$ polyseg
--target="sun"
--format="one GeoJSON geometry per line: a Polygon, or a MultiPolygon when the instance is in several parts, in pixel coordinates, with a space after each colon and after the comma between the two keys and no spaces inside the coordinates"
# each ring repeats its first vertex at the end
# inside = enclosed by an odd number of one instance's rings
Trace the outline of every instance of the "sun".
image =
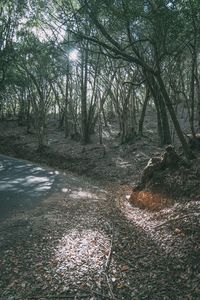
{"type": "Polygon", "coordinates": [[[72,61],[77,61],[78,59],[78,53],[79,53],[77,49],[74,49],[70,51],[69,55],[69,59],[72,61]]]}

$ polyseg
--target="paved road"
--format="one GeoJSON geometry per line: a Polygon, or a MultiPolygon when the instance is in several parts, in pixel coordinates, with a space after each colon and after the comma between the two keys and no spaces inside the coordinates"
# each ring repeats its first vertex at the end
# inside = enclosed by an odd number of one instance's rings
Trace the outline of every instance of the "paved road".
{"type": "Polygon", "coordinates": [[[33,208],[41,201],[45,198],[52,193],[57,191],[61,185],[62,180],[57,171],[50,171],[43,168],[37,165],[24,161],[0,155],[0,221],[4,219],[15,212],[33,208]]]}

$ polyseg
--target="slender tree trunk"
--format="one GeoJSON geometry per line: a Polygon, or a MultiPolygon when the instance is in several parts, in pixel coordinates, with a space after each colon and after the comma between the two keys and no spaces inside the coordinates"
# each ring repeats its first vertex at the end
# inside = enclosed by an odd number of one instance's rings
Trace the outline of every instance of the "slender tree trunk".
{"type": "MultiPolygon", "coordinates": [[[[132,140],[135,135],[135,128],[131,128],[134,127],[132,123],[133,120],[130,120],[132,114],[130,105],[131,97],[133,97],[133,95],[131,95],[133,89],[131,85],[130,86],[128,89],[127,94],[125,97],[122,109],[120,116],[121,124],[121,133],[120,131],[121,138],[121,142],[122,144],[132,140]]],[[[133,107],[132,108],[133,110],[133,107]]]]}
{"type": "Polygon", "coordinates": [[[88,125],[87,110],[87,89],[88,71],[88,51],[87,47],[88,47],[88,41],[86,49],[84,50],[83,51],[82,55],[81,74],[81,121],[82,137],[81,139],[83,144],[87,144],[89,141],[88,125]]]}
{"type": "Polygon", "coordinates": [[[147,78],[149,85],[150,90],[153,96],[156,109],[157,113],[158,135],[159,134],[161,146],[171,144],[171,136],[170,131],[168,118],[165,104],[162,93],[161,94],[160,89],[154,77],[150,74],[148,74],[147,78]]]}
{"type": "Polygon", "coordinates": [[[158,72],[156,75],[156,78],[159,85],[161,91],[171,118],[175,129],[178,137],[181,143],[186,158],[190,159],[194,158],[194,156],[184,136],[179,123],[176,115],[170,98],[168,94],[161,76],[158,72]]]}
{"type": "Polygon", "coordinates": [[[147,106],[150,96],[150,92],[148,87],[147,86],[146,91],[144,102],[143,104],[141,113],[139,121],[138,131],[139,135],[141,135],[142,137],[143,131],[143,126],[146,112],[147,106]]]}
{"type": "Polygon", "coordinates": [[[98,124],[99,138],[99,142],[101,146],[103,143],[103,134],[102,121],[102,117],[100,109],[99,108],[98,117],[98,124]]]}
{"type": "Polygon", "coordinates": [[[70,69],[69,62],[69,57],[67,60],[67,67],[66,78],[65,95],[65,99],[64,116],[64,129],[65,137],[66,139],[69,135],[69,128],[68,115],[68,111],[69,95],[69,67],[70,69]]]}
{"type": "Polygon", "coordinates": [[[45,102],[44,98],[42,99],[40,99],[39,108],[38,114],[36,118],[37,126],[36,130],[38,139],[38,145],[39,143],[38,149],[41,150],[43,149],[45,145],[46,133],[46,128],[45,130],[46,125],[45,118],[46,120],[45,106],[44,102],[45,102]]]}
{"type": "MultiPolygon", "coordinates": [[[[191,91],[191,109],[190,118],[191,132],[194,139],[195,139],[196,135],[195,130],[195,126],[194,122],[195,122],[194,118],[195,114],[195,73],[196,75],[198,74],[197,67],[197,54],[198,56],[197,49],[197,38],[199,34],[197,17],[197,13],[194,5],[194,1],[189,0],[189,4],[190,8],[192,14],[191,15],[192,24],[193,28],[193,43],[191,46],[192,63],[191,76],[191,85],[190,83],[191,91]]],[[[197,75],[196,78],[197,80],[197,75]]],[[[196,82],[198,85],[197,81],[196,82]]]]}
{"type": "Polygon", "coordinates": [[[24,125],[25,115],[25,107],[24,94],[22,90],[19,96],[20,97],[19,101],[19,105],[18,120],[18,126],[22,126],[24,125]]]}
{"type": "Polygon", "coordinates": [[[196,57],[195,44],[194,47],[192,50],[192,66],[191,75],[190,90],[191,95],[190,100],[191,98],[190,113],[190,119],[189,117],[190,122],[191,132],[194,139],[196,134],[195,135],[194,119],[195,101],[195,71],[196,61],[196,57]]]}
{"type": "Polygon", "coordinates": [[[198,76],[198,73],[196,69],[196,75],[197,91],[197,123],[198,129],[200,132],[200,84],[198,76]]]}
{"type": "Polygon", "coordinates": [[[171,141],[171,136],[169,122],[166,108],[164,100],[162,95],[159,92],[160,101],[159,101],[161,116],[162,124],[163,140],[163,145],[171,144],[172,140],[171,141]]]}
{"type": "Polygon", "coordinates": [[[27,112],[26,117],[27,129],[26,130],[28,135],[30,132],[30,125],[31,127],[30,120],[31,122],[30,117],[30,113],[31,103],[29,94],[27,94],[27,112]]]}
{"type": "Polygon", "coordinates": [[[109,128],[106,116],[104,107],[102,107],[102,113],[104,124],[107,129],[109,129],[109,128]]]}
{"type": "Polygon", "coordinates": [[[158,134],[160,142],[161,147],[162,146],[165,145],[164,137],[163,133],[163,129],[161,117],[160,106],[159,106],[157,97],[155,95],[154,102],[156,108],[157,118],[157,126],[158,134]]]}

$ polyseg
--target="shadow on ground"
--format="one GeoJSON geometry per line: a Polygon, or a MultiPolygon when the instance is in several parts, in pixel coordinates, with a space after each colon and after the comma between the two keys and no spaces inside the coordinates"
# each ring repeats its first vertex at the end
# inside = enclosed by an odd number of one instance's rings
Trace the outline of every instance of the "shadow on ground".
{"type": "Polygon", "coordinates": [[[52,193],[56,192],[60,186],[61,182],[61,177],[58,176],[59,172],[55,171],[46,170],[39,166],[27,162],[14,159],[4,156],[0,155],[0,220],[5,218],[9,215],[16,212],[21,211],[28,209],[32,209],[37,206],[39,202],[52,193]]]}
{"type": "MultiPolygon", "coordinates": [[[[62,193],[53,195],[33,209],[17,215],[13,218],[6,221],[1,225],[1,236],[4,244],[1,248],[0,289],[0,295],[6,299],[12,296],[21,299],[55,299],[60,297],[68,299],[154,299],[199,299],[199,283],[197,259],[197,253],[194,261],[188,260],[191,253],[182,251],[180,247],[173,251],[174,244],[170,242],[170,252],[167,246],[168,242],[164,242],[162,232],[159,239],[154,239],[154,235],[140,226],[139,222],[129,221],[116,204],[115,197],[102,188],[91,184],[80,177],[66,175],[66,184],[62,187],[62,193]]],[[[190,250],[194,251],[195,243],[190,250]]]]}

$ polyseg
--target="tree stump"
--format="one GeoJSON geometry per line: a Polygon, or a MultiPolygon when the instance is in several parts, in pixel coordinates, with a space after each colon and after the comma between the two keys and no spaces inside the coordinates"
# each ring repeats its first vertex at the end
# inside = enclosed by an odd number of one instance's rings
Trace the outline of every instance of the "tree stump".
{"type": "MultiPolygon", "coordinates": [[[[143,171],[140,182],[136,185],[133,188],[129,201],[136,206],[140,208],[147,208],[151,210],[158,210],[166,206],[169,201],[167,198],[160,193],[151,191],[147,189],[148,184],[158,172],[161,172],[167,168],[171,168],[178,167],[185,163],[181,157],[177,154],[173,146],[170,145],[165,148],[165,152],[162,155],[151,158],[148,162],[146,166],[143,171]]],[[[162,172],[161,175],[162,177],[162,172]]]]}

